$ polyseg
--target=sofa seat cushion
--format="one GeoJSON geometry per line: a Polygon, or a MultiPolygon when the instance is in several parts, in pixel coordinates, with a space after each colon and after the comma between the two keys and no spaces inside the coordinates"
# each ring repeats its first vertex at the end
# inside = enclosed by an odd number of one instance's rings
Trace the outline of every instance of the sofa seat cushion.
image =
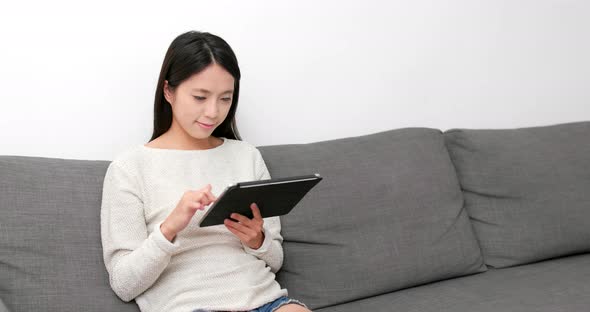
{"type": "Polygon", "coordinates": [[[509,129],[453,129],[445,132],[446,143],[456,168],[464,194],[467,210],[472,220],[487,265],[497,268],[512,266],[577,253],[590,251],[590,122],[577,122],[549,126],[509,129]]]}
{"type": "Polygon", "coordinates": [[[363,311],[388,312],[393,311],[416,312],[495,312],[500,311],[535,312],[573,312],[588,311],[590,303],[590,254],[584,254],[502,269],[490,269],[483,273],[469,276],[451,279],[427,285],[407,289],[375,297],[317,310],[317,312],[344,312],[363,311]]]}
{"type": "Polygon", "coordinates": [[[259,147],[272,177],[320,173],[324,178],[289,214],[281,217],[284,254],[283,268],[278,273],[278,282],[288,289],[290,295],[301,300],[314,309],[389,292],[406,287],[456,276],[481,272],[485,268],[480,250],[463,206],[463,200],[456,174],[445,146],[442,134],[439,130],[423,128],[406,128],[362,136],[312,143],[259,147]]]}
{"type": "Polygon", "coordinates": [[[109,161],[73,160],[18,156],[0,156],[0,297],[10,311],[140,311],[135,303],[125,303],[119,299],[109,286],[109,279],[103,260],[100,233],[100,209],[103,181],[109,161]]]}

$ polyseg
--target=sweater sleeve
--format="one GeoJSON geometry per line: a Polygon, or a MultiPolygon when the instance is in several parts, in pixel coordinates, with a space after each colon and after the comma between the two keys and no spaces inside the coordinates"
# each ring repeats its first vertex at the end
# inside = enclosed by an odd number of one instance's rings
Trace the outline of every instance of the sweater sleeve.
{"type": "MultiPolygon", "coordinates": [[[[256,249],[251,248],[242,243],[245,251],[265,261],[273,273],[278,272],[282,265],[283,261],[283,250],[282,246],[283,238],[281,234],[281,228],[280,217],[274,217],[264,218],[263,230],[265,235],[265,238],[260,248],[256,249]]],[[[256,175],[257,180],[270,179],[270,175],[265,163],[260,152],[256,149],[255,158],[256,175]]]]}
{"type": "Polygon", "coordinates": [[[109,275],[109,280],[112,290],[124,301],[130,301],[142,293],[152,285],[170,262],[171,256],[179,247],[178,243],[168,241],[160,231],[160,221],[149,236],[144,216],[142,196],[137,182],[124,166],[115,162],[111,162],[104,177],[101,207],[101,236],[104,262],[109,275]]]}

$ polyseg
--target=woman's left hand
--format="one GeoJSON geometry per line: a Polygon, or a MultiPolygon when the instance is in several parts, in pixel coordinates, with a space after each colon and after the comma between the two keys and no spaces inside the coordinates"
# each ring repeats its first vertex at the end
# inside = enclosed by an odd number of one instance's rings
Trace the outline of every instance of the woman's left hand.
{"type": "Polygon", "coordinates": [[[243,243],[252,249],[256,249],[260,248],[265,238],[263,230],[263,226],[264,222],[259,209],[255,203],[252,203],[250,207],[253,213],[253,218],[251,219],[237,213],[232,213],[230,217],[238,222],[226,218],[224,221],[226,228],[239,238],[243,243]]]}

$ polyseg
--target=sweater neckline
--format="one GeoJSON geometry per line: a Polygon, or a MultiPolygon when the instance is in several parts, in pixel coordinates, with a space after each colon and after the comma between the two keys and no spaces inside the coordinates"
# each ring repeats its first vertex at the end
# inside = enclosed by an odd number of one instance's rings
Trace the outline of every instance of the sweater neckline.
{"type": "Polygon", "coordinates": [[[166,153],[170,153],[187,154],[198,153],[213,152],[213,151],[222,149],[226,144],[227,146],[227,138],[223,137],[219,137],[224,142],[218,146],[212,148],[206,149],[180,150],[182,149],[171,149],[157,148],[145,146],[144,144],[141,144],[140,147],[145,150],[149,151],[166,153]]]}

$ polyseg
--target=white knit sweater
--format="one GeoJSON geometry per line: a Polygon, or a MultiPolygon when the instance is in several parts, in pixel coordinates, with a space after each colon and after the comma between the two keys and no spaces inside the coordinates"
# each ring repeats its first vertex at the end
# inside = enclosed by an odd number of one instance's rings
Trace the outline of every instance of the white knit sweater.
{"type": "Polygon", "coordinates": [[[229,183],[271,178],[259,150],[247,142],[222,138],[225,142],[217,147],[205,150],[177,150],[153,148],[142,145],[133,146],[116,157],[109,165],[104,180],[101,213],[101,231],[104,261],[110,278],[110,284],[115,293],[124,301],[135,299],[141,311],[191,311],[195,309],[222,310],[251,310],[288,293],[275,280],[275,273],[281,268],[283,258],[280,217],[264,218],[265,239],[262,246],[256,250],[250,249],[223,225],[201,228],[197,224],[207,209],[197,211],[188,226],[176,235],[173,242],[168,241],[160,231],[160,225],[176,206],[186,190],[198,190],[210,182],[214,196],[218,196],[229,183]]]}

